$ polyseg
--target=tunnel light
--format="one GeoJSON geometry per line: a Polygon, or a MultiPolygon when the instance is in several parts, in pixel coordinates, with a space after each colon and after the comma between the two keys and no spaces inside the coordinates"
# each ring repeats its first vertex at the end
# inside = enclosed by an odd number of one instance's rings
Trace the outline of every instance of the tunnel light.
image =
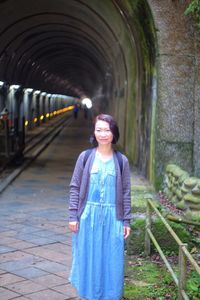
{"type": "Polygon", "coordinates": [[[48,112],[46,115],[46,118],[49,118],[50,114],[48,112]]]}
{"type": "Polygon", "coordinates": [[[92,106],[92,102],[91,99],[87,98],[83,98],[82,100],[82,104],[85,105],[89,110],[92,106]]]}
{"type": "Polygon", "coordinates": [[[51,94],[47,94],[47,97],[51,97],[51,94]]]}
{"type": "Polygon", "coordinates": [[[43,92],[42,91],[41,96],[44,96],[48,93],[44,92],[43,92]]]}
{"type": "Polygon", "coordinates": [[[44,115],[41,115],[40,118],[40,120],[43,120],[44,119],[44,115]]]}
{"type": "Polygon", "coordinates": [[[25,91],[26,93],[30,93],[34,91],[33,90],[32,88],[26,88],[25,91]]]}
{"type": "Polygon", "coordinates": [[[36,90],[35,92],[34,90],[34,95],[36,95],[40,94],[41,91],[40,90],[36,90]]]}
{"type": "Polygon", "coordinates": [[[34,123],[36,123],[38,119],[35,117],[34,119],[34,123]]]}
{"type": "Polygon", "coordinates": [[[26,120],[25,123],[25,127],[27,127],[29,122],[26,120]]]}
{"type": "Polygon", "coordinates": [[[1,88],[4,84],[4,82],[2,81],[0,81],[0,86],[1,88]]]}
{"type": "Polygon", "coordinates": [[[12,89],[16,90],[20,88],[20,85],[12,85],[11,84],[10,89],[12,89]]]}
{"type": "Polygon", "coordinates": [[[63,110],[67,111],[71,110],[75,107],[72,105],[67,107],[63,110]]]}

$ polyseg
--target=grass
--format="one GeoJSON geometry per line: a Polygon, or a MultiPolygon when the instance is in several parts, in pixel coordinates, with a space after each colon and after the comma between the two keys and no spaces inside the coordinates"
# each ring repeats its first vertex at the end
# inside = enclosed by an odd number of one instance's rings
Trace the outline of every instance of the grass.
{"type": "MultiPolygon", "coordinates": [[[[156,262],[146,258],[137,256],[127,256],[125,275],[124,294],[124,299],[129,300],[174,300],[178,299],[177,295],[178,291],[176,286],[170,274],[163,263],[159,259],[156,264],[156,262]]],[[[200,279],[196,272],[190,271],[188,276],[187,285],[186,291],[188,295],[190,300],[198,300],[200,291],[200,279]]],[[[177,265],[172,263],[174,271],[178,270],[177,269],[177,265]]]]}
{"type": "Polygon", "coordinates": [[[131,256],[133,257],[129,257],[126,267],[126,272],[124,290],[124,298],[127,299],[142,300],[149,299],[147,300],[154,299],[158,300],[167,299],[177,299],[176,297],[177,293],[177,289],[170,274],[169,274],[164,266],[159,264],[154,264],[156,263],[149,260],[141,257],[131,256]]]}

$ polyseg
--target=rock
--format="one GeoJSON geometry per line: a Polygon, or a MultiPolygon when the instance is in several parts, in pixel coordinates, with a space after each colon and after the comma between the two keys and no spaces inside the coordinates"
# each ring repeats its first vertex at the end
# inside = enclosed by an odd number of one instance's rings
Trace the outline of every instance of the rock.
{"type": "Polygon", "coordinates": [[[184,182],[184,185],[187,187],[192,188],[197,184],[198,178],[194,177],[188,177],[190,178],[186,178],[184,182]]]}
{"type": "Polygon", "coordinates": [[[200,204],[200,197],[195,196],[191,194],[187,194],[183,197],[184,201],[195,203],[198,204],[200,204]]]}
{"type": "Polygon", "coordinates": [[[192,192],[191,190],[192,194],[197,195],[200,197],[200,188],[197,187],[199,186],[195,186],[192,190],[192,192]]]}

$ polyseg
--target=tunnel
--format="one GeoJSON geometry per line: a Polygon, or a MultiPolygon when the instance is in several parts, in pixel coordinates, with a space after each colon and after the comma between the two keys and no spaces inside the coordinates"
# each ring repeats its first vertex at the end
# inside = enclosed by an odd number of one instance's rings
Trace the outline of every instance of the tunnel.
{"type": "Polygon", "coordinates": [[[31,88],[49,93],[57,93],[81,98],[88,97],[92,99],[94,116],[100,112],[114,114],[120,129],[120,147],[127,155],[132,163],[148,178],[152,181],[154,165],[153,157],[154,153],[154,138],[153,132],[154,104],[156,96],[156,71],[155,67],[156,43],[155,30],[150,8],[147,1],[93,0],[36,0],[32,1],[20,0],[5,0],[0,2],[0,80],[10,84],[18,84],[26,88],[31,88]]]}

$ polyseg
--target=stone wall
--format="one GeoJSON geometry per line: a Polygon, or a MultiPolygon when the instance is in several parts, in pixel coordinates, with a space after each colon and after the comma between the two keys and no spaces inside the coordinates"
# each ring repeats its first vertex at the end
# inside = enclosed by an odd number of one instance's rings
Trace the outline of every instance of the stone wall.
{"type": "Polygon", "coordinates": [[[177,208],[185,210],[187,216],[189,217],[196,216],[200,217],[200,178],[190,177],[188,173],[176,165],[172,164],[168,164],[166,168],[166,172],[164,178],[164,192],[167,197],[171,201],[175,204],[177,208]]]}
{"type": "Polygon", "coordinates": [[[200,74],[199,70],[200,64],[200,45],[199,40],[200,32],[195,31],[191,21],[188,16],[184,16],[185,6],[185,1],[172,1],[148,0],[153,16],[157,33],[157,56],[156,61],[158,73],[157,106],[156,117],[157,115],[156,126],[155,155],[155,171],[157,178],[162,177],[166,165],[170,163],[177,164],[182,168],[191,174],[200,177],[200,81],[200,74]]]}
{"type": "Polygon", "coordinates": [[[194,175],[200,177],[200,34],[195,33],[195,60],[195,70],[196,78],[195,76],[196,81],[194,93],[194,143],[194,153],[193,157],[194,175]]]}

